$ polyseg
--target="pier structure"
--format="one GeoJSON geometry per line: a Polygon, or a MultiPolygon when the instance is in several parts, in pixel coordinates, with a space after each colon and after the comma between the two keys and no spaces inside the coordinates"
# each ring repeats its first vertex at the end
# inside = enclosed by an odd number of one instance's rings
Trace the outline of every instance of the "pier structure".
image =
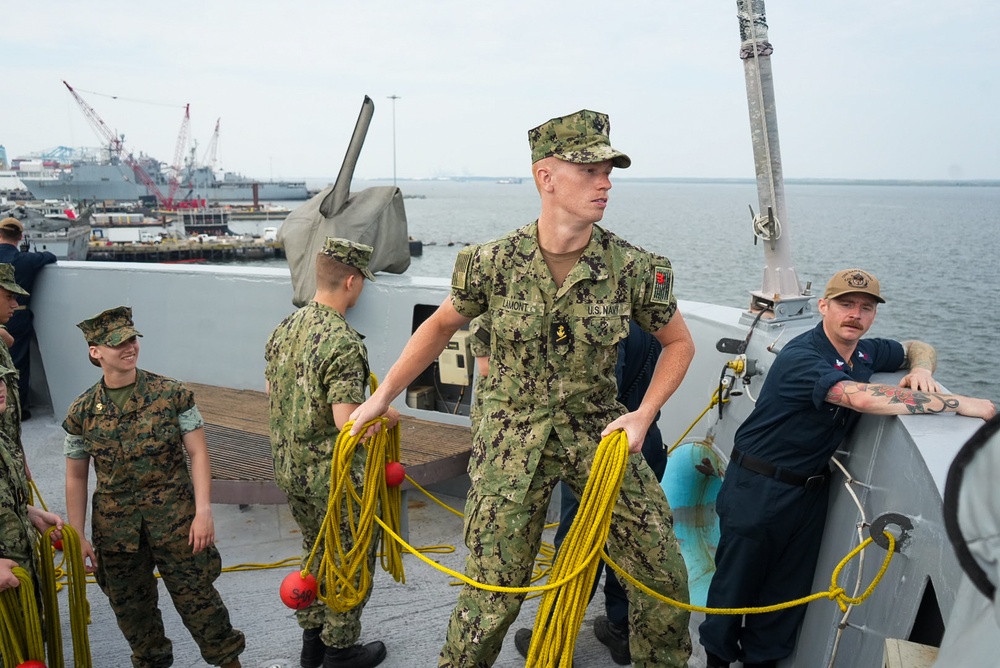
{"type": "Polygon", "coordinates": [[[242,240],[193,240],[173,241],[165,240],[159,243],[135,243],[91,244],[88,250],[87,260],[103,261],[179,263],[186,262],[216,262],[284,258],[284,251],[282,245],[276,241],[242,240]]]}

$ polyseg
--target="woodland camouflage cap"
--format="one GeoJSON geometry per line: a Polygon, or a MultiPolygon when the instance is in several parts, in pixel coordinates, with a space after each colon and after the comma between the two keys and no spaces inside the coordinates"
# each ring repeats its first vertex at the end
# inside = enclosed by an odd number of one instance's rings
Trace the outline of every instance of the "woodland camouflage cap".
{"type": "Polygon", "coordinates": [[[375,277],[368,267],[373,247],[341,238],[327,237],[323,248],[322,253],[344,264],[359,269],[368,280],[374,281],[375,277]]]}
{"type": "Polygon", "coordinates": [[[134,327],[131,307],[120,306],[105,311],[76,325],[82,330],[89,345],[103,345],[114,347],[135,336],[142,336],[134,327]]]}
{"type": "Polygon", "coordinates": [[[0,263],[0,286],[13,293],[27,296],[29,293],[18,285],[15,280],[14,268],[13,265],[6,263],[0,263]]]}
{"type": "Polygon", "coordinates": [[[871,295],[880,303],[886,303],[880,294],[880,285],[878,279],[864,270],[853,268],[839,271],[830,279],[826,287],[823,298],[829,300],[848,293],[863,293],[871,295]]]}
{"type": "Polygon", "coordinates": [[[606,114],[584,109],[568,116],[554,118],[527,132],[532,154],[532,163],[551,156],[573,163],[588,164],[611,160],[616,168],[628,168],[632,162],[628,156],[612,148],[609,140],[610,126],[609,118],[606,114]]]}

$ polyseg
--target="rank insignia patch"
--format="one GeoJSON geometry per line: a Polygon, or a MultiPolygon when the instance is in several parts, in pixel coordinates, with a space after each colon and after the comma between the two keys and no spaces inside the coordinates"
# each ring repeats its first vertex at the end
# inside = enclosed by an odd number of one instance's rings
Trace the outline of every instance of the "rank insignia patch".
{"type": "Polygon", "coordinates": [[[672,290],[673,276],[671,267],[655,266],[652,279],[651,302],[658,304],[669,304],[672,300],[672,290]]]}
{"type": "Polygon", "coordinates": [[[567,346],[571,343],[572,339],[571,331],[565,323],[559,323],[557,322],[552,324],[551,340],[553,346],[567,346]]]}

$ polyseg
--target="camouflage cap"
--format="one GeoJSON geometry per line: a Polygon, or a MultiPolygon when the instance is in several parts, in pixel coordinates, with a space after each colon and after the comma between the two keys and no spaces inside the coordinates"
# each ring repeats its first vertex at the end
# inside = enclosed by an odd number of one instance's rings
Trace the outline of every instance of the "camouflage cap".
{"type": "Polygon", "coordinates": [[[89,345],[103,345],[114,347],[135,336],[142,336],[134,327],[131,307],[119,306],[102,312],[77,324],[82,331],[89,345]]]}
{"type": "Polygon", "coordinates": [[[359,269],[368,280],[374,281],[375,277],[368,267],[373,247],[341,238],[327,237],[323,248],[322,253],[335,260],[347,265],[359,269]]]}
{"type": "Polygon", "coordinates": [[[630,166],[631,160],[627,155],[612,148],[609,140],[610,126],[609,117],[603,113],[586,110],[582,110],[567,116],[554,118],[527,132],[532,154],[532,163],[551,156],[573,163],[588,164],[611,160],[615,168],[626,168],[630,166]]]}
{"type": "Polygon", "coordinates": [[[16,373],[16,370],[2,365],[0,365],[0,380],[3,380],[16,373]]]}
{"type": "Polygon", "coordinates": [[[0,287],[1,287],[13,293],[27,296],[29,293],[18,285],[15,280],[14,266],[7,263],[0,263],[0,287]]]}
{"type": "Polygon", "coordinates": [[[871,274],[861,269],[853,268],[839,271],[830,279],[826,287],[823,298],[828,300],[850,293],[863,293],[871,295],[880,303],[885,303],[885,299],[880,296],[880,285],[878,279],[871,274]]]}

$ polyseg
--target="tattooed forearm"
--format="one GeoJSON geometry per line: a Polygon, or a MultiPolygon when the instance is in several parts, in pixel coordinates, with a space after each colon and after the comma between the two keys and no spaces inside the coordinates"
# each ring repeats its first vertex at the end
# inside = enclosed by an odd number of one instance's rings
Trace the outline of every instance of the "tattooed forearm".
{"type": "Polygon", "coordinates": [[[935,414],[949,411],[958,412],[960,404],[958,396],[912,390],[908,388],[879,384],[847,383],[837,383],[828,393],[826,400],[830,403],[847,406],[864,412],[881,413],[903,413],[897,409],[901,407],[910,414],[935,414]]]}
{"type": "Polygon", "coordinates": [[[956,411],[959,405],[958,399],[950,396],[933,393],[915,391],[905,388],[883,385],[868,385],[873,397],[887,397],[890,404],[903,404],[910,414],[929,413],[941,413],[949,410],[956,411]]]}

